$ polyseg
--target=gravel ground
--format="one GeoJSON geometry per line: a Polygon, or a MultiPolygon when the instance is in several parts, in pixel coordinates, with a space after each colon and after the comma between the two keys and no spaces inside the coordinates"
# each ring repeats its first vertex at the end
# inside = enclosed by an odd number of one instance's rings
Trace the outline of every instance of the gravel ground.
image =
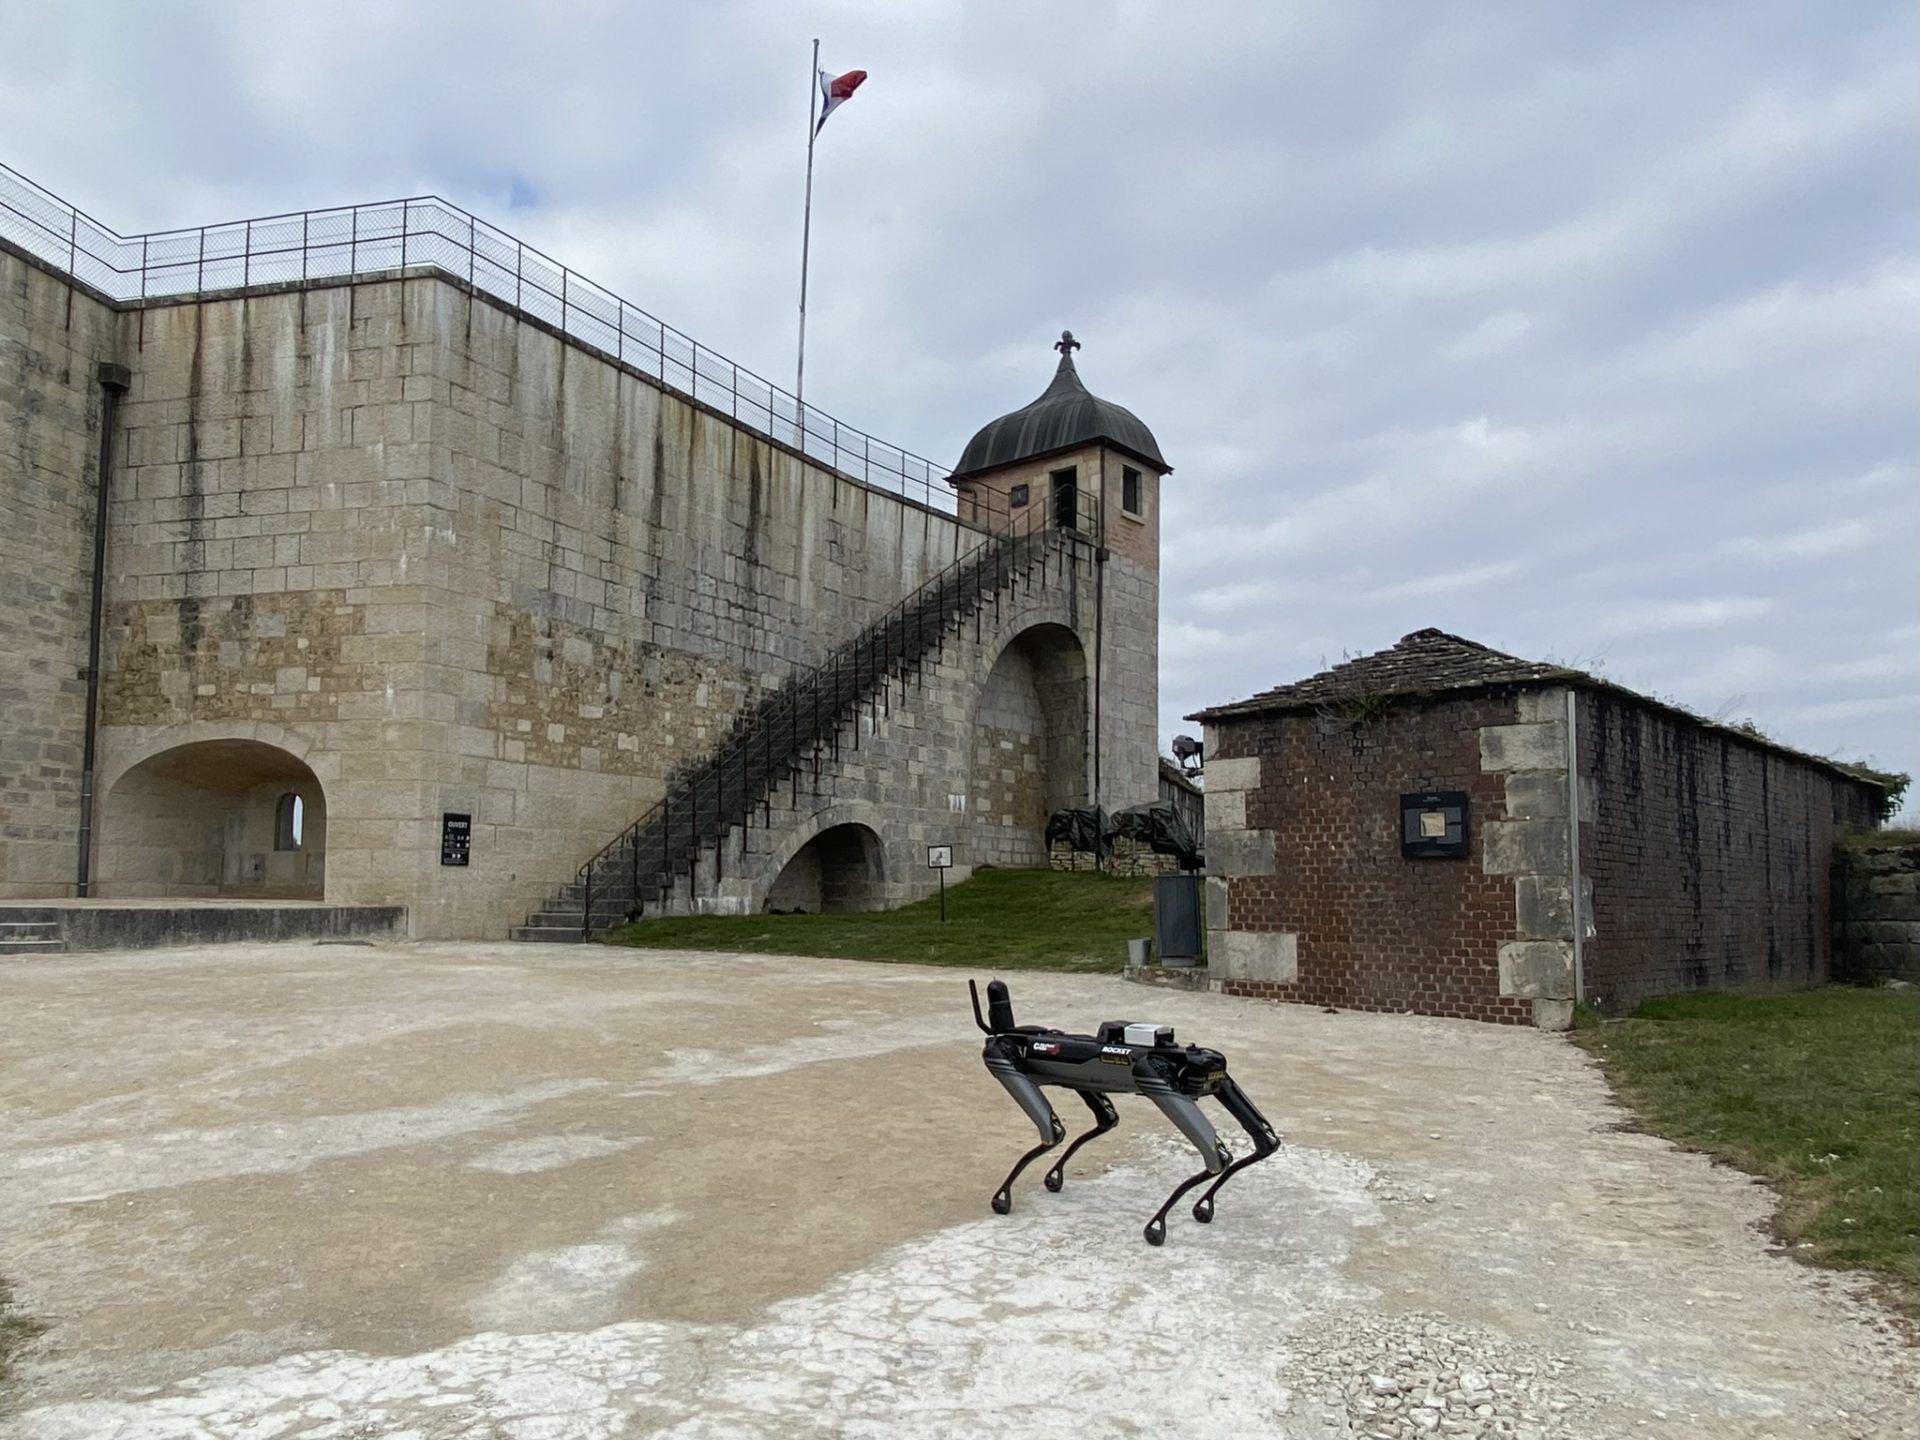
{"type": "Polygon", "coordinates": [[[1915,1351],[1853,1283],[1773,1254],[1763,1232],[1772,1197],[1742,1176],[1619,1125],[1603,1081],[1580,1051],[1536,1032],[1141,990],[1108,977],[1009,976],[1022,1019],[1080,1029],[1117,1017],[1158,1020],[1219,1049],[1288,1143],[1223,1191],[1215,1224],[1200,1228],[1176,1210],[1164,1249],[1144,1246],[1139,1227],[1192,1159],[1152,1109],[1122,1101],[1122,1130],[1080,1153],[1059,1196],[1024,1176],[1010,1217],[989,1215],[985,1199],[1032,1132],[982,1068],[958,972],[820,961],[491,945],[244,947],[27,960],[0,971],[0,1267],[52,1330],[25,1359],[0,1430],[6,1440],[614,1440],[618,1437],[1129,1435],[1337,1437],[1920,1437],[1915,1351]]]}

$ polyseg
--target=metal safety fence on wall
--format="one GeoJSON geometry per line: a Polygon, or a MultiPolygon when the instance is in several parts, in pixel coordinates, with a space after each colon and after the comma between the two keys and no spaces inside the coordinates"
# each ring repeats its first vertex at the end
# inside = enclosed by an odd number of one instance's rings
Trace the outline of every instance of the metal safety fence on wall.
{"type": "Polygon", "coordinates": [[[434,196],[276,215],[209,226],[123,236],[0,163],[0,238],[118,303],[180,300],[250,288],[363,278],[429,267],[529,315],[670,389],[728,415],[740,424],[860,481],[950,512],[954,505],[946,468],[799,404],[795,397],[463,209],[434,196]]]}

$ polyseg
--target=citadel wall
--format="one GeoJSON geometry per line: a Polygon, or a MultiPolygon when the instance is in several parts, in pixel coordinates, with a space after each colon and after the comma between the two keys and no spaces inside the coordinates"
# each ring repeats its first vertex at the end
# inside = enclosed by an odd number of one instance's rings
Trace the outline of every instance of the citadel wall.
{"type": "MultiPolygon", "coordinates": [[[[351,284],[253,291],[120,313],[80,296],[100,348],[130,366],[111,516],[100,792],[176,745],[238,742],[277,747],[309,768],[325,794],[327,899],[408,905],[415,935],[499,935],[660,795],[667,771],[711,749],[747,702],[798,664],[812,663],[983,538],[979,531],[909,500],[852,482],[436,273],[351,284]],[[441,866],[441,817],[472,816],[471,864],[441,866]]],[[[1005,825],[971,772],[981,688],[1013,636],[988,628],[944,653],[920,692],[870,718],[874,740],[787,822],[792,833],[735,842],[737,865],[758,845],[765,864],[834,806],[868,806],[885,826],[892,899],[925,887],[911,850],[927,834],[973,857],[976,824],[1005,825]]],[[[34,572],[61,620],[45,640],[7,636],[4,655],[49,653],[36,678],[42,747],[78,746],[81,700],[60,647],[84,649],[88,470],[92,397],[83,384],[60,399],[47,358],[16,383],[62,414],[59,478],[7,484],[8,504],[61,505],[61,536],[33,546],[34,572]]],[[[1108,670],[1123,672],[1102,726],[1111,804],[1151,798],[1154,749],[1152,577],[1123,559],[1098,583],[1090,557],[1077,598],[1036,618],[1065,627],[1089,658],[1095,645],[1094,589],[1105,583],[1108,670]]],[[[49,895],[72,875],[71,776],[60,774],[39,804],[49,895]]],[[[46,312],[65,306],[66,284],[2,255],[25,330],[48,355],[46,312]]],[[[100,894],[143,892],[151,872],[128,847],[154,817],[129,817],[102,842],[100,894]]],[[[20,895],[33,867],[1,850],[0,894],[20,895]]]]}
{"type": "Polygon", "coordinates": [[[102,396],[96,377],[97,363],[114,358],[117,317],[109,307],[0,247],[0,476],[0,656],[0,895],[38,899],[70,894],[76,871],[95,492],[102,396]]]}

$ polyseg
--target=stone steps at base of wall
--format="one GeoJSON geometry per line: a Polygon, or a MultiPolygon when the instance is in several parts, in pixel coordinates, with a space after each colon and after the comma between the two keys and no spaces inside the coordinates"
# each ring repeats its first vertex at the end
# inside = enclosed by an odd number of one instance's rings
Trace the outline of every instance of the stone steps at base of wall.
{"type": "Polygon", "coordinates": [[[510,939],[517,942],[548,943],[583,943],[583,936],[577,918],[571,926],[546,926],[526,925],[513,927],[510,932],[510,939]]]}
{"type": "Polygon", "coordinates": [[[21,956],[63,954],[67,951],[65,942],[57,937],[38,938],[10,938],[0,937],[0,956],[21,956]]]}
{"type": "Polygon", "coordinates": [[[46,907],[0,907],[0,956],[28,956],[66,953],[67,946],[61,933],[57,911],[46,907]]]}

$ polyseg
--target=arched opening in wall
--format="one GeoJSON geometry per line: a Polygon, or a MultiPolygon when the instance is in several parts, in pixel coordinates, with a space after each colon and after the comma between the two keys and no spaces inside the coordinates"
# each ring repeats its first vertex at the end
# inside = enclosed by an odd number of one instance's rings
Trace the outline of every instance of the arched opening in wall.
{"type": "Polygon", "coordinates": [[[847,823],[826,828],[807,842],[782,871],[769,891],[764,907],[770,912],[840,913],[880,909],[885,903],[884,849],[878,835],[866,825],[847,823]]]}
{"type": "Polygon", "coordinates": [[[97,891],[107,897],[159,896],[321,899],[325,889],[326,807],[323,790],[310,768],[289,752],[252,740],[218,740],[185,744],[156,754],[129,769],[113,786],[102,803],[97,891]]]}
{"type": "Polygon", "coordinates": [[[1047,818],[1054,810],[1085,804],[1088,793],[1088,663],[1078,635],[1064,625],[1036,624],[1018,634],[999,655],[979,695],[973,733],[968,805],[974,820],[974,863],[1021,866],[1045,864],[1044,832],[1047,818]]]}

